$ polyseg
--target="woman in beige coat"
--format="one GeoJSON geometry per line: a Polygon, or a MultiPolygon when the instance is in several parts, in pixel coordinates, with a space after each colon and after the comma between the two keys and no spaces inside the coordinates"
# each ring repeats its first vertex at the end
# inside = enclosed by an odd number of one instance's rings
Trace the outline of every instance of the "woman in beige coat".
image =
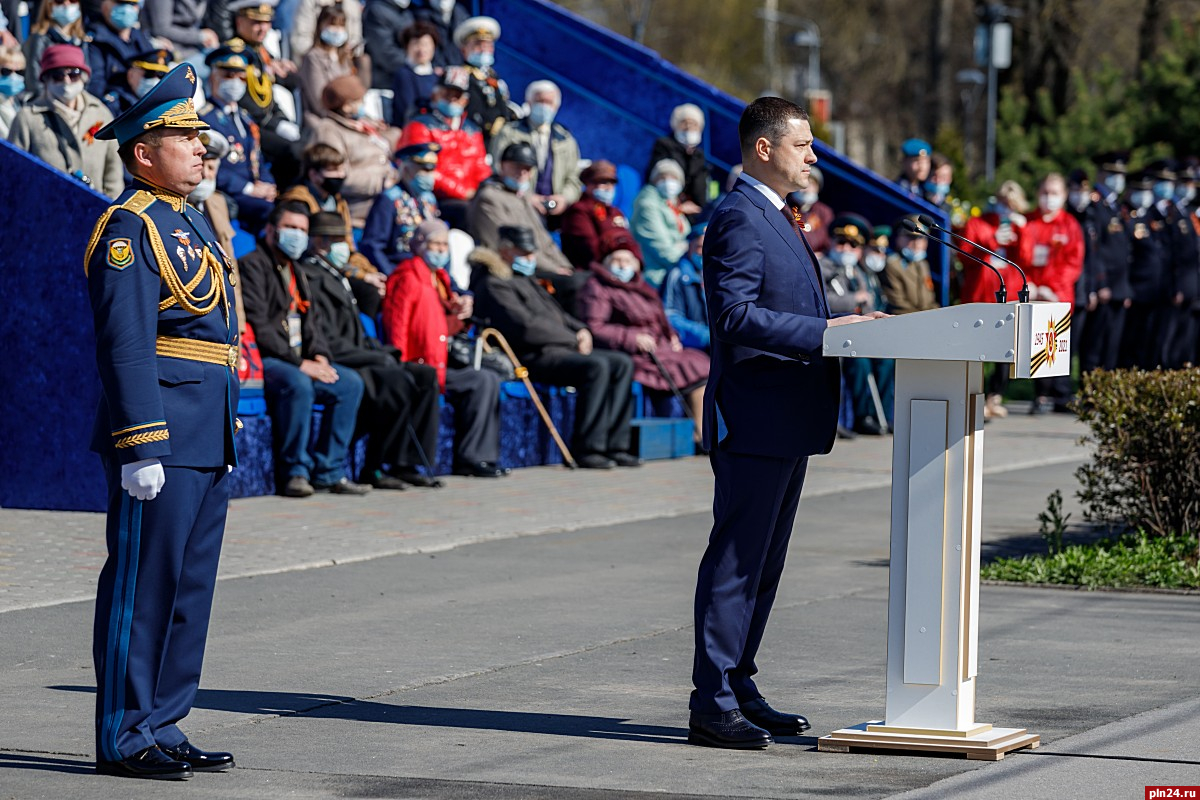
{"type": "Polygon", "coordinates": [[[114,198],[124,190],[124,175],[115,140],[95,140],[95,133],[113,120],[112,114],[99,99],[85,92],[84,87],[90,76],[90,70],[81,50],[71,45],[61,44],[46,48],[40,63],[44,89],[39,97],[22,108],[13,120],[8,137],[10,142],[63,172],[84,180],[96,190],[114,198]]]}
{"type": "Polygon", "coordinates": [[[329,116],[318,121],[311,130],[310,144],[325,143],[346,156],[346,179],[339,192],[348,203],[354,227],[362,228],[375,198],[382,192],[396,183],[397,175],[391,157],[399,137],[399,131],[381,122],[361,118],[365,87],[356,75],[347,75],[331,80],[321,96],[329,116]]]}

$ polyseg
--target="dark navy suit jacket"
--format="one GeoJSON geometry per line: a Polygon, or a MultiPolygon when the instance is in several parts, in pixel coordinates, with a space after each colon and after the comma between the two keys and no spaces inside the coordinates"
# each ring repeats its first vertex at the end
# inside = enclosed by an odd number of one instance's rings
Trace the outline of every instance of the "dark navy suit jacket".
{"type": "Polygon", "coordinates": [[[840,387],[839,360],[822,358],[822,343],[829,313],[813,250],[797,234],[786,216],[757,188],[741,179],[713,214],[705,238],[703,268],[711,332],[712,358],[709,382],[705,397],[704,437],[707,448],[716,445],[730,452],[777,457],[801,457],[831,451],[836,432],[840,387]]]}

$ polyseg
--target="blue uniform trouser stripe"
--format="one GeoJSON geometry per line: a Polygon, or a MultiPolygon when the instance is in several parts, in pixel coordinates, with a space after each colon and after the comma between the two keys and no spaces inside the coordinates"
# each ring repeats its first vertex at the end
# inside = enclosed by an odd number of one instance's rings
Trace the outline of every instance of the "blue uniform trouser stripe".
{"type": "MultiPolygon", "coordinates": [[[[114,547],[116,557],[113,586],[108,596],[114,598],[109,613],[102,674],[99,678],[102,686],[98,740],[102,757],[110,760],[118,760],[122,758],[116,744],[116,736],[123,714],[124,687],[126,674],[129,634],[132,618],[140,541],[141,503],[120,490],[114,547]]],[[[104,591],[105,577],[102,573],[100,592],[104,591]]]]}

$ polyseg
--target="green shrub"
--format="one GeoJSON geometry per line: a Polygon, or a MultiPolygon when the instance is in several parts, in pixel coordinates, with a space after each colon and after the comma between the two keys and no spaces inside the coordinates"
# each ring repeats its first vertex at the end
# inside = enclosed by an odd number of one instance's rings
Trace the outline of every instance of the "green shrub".
{"type": "Polygon", "coordinates": [[[1196,536],[1200,531],[1200,369],[1175,371],[1093,371],[1083,378],[1077,402],[1080,419],[1090,428],[1085,440],[1094,444],[1094,456],[1077,471],[1086,520],[1129,527],[1156,536],[1196,536]]]}
{"type": "Polygon", "coordinates": [[[1151,587],[1183,589],[1200,587],[1200,567],[1196,562],[1193,539],[1182,536],[1152,537],[1142,533],[1127,535],[1118,541],[1103,541],[1098,543],[1069,545],[1052,555],[1030,555],[1019,558],[1000,558],[985,565],[980,573],[983,579],[1033,583],[1061,584],[1089,587],[1151,587]]]}

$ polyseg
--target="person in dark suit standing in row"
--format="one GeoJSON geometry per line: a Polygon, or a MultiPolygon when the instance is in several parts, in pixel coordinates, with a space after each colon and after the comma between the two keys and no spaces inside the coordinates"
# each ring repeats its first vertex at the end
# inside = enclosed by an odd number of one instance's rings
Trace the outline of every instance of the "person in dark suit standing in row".
{"type": "Polygon", "coordinates": [[[766,748],[777,735],[797,735],[810,726],[803,716],[774,711],[751,679],[757,670],[754,661],[779,584],[810,454],[828,453],[834,443],[839,403],[838,362],[821,357],[826,327],[887,316],[881,312],[831,319],[815,257],[802,232],[803,221],[783,198],[808,186],[815,156],[808,114],[793,102],[766,96],[749,104],[738,123],[744,173],[711,218],[706,234],[703,268],[712,337],[712,367],[705,397],[704,436],[715,477],[714,525],[699,570],[695,602],[696,647],[688,740],[693,744],[740,749],[766,748]]]}

